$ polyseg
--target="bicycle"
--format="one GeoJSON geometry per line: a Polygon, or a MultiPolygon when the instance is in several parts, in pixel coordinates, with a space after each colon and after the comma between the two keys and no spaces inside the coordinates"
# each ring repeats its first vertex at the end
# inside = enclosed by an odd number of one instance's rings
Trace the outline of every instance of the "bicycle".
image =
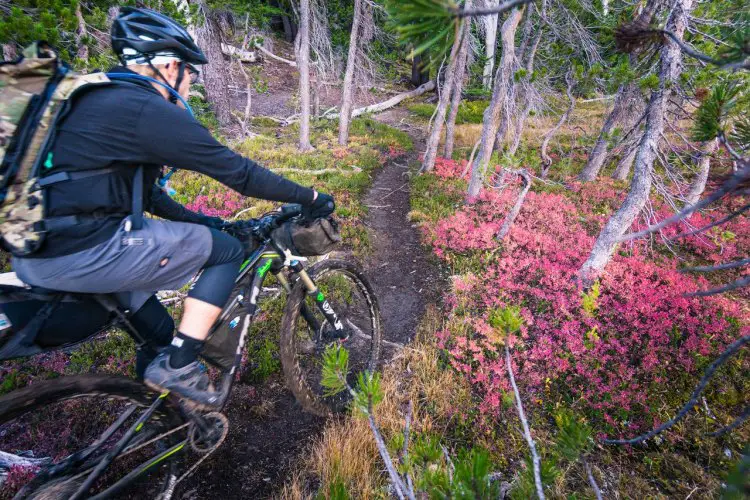
{"type": "MultiPolygon", "coordinates": [[[[279,351],[286,384],[304,409],[322,415],[341,410],[348,402],[341,396],[328,397],[320,383],[322,353],[333,342],[347,342],[352,373],[375,369],[379,358],[381,339],[381,318],[372,287],[356,264],[337,259],[324,259],[306,269],[302,258],[296,257],[271,236],[274,230],[302,215],[299,206],[287,206],[248,225],[248,234],[259,245],[242,265],[232,296],[211,331],[212,336],[222,329],[234,331],[240,326],[239,336],[230,337],[237,343],[232,361],[205,357],[217,382],[221,401],[210,411],[200,410],[170,392],[155,393],[137,380],[108,375],[67,376],[33,384],[0,397],[0,455],[24,449],[47,461],[13,499],[110,498],[138,485],[140,492],[159,499],[170,499],[177,485],[219,447],[228,434],[228,419],[222,414],[242,360],[242,354],[250,326],[258,310],[258,301],[269,273],[274,276],[288,295],[283,314],[279,351]],[[200,457],[182,475],[178,475],[181,457],[190,449],[200,457]],[[62,450],[52,450],[48,437],[54,435],[62,450]],[[159,474],[160,479],[144,484],[143,479],[159,474]]],[[[122,327],[141,348],[146,344],[115,300],[108,295],[88,295],[112,312],[113,318],[101,331],[122,327]]],[[[45,299],[46,303],[34,321],[41,321],[53,306],[65,300],[79,300],[82,295],[33,289],[3,289],[4,294],[45,299]]]]}

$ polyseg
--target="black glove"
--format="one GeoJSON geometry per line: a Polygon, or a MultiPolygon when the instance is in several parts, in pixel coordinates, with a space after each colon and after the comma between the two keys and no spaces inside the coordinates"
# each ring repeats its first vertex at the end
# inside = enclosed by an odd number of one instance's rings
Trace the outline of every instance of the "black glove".
{"type": "Polygon", "coordinates": [[[199,218],[198,223],[205,226],[219,230],[223,230],[226,226],[232,223],[225,221],[219,217],[215,217],[207,216],[199,214],[199,218]]]}
{"type": "Polygon", "coordinates": [[[252,236],[253,230],[257,223],[256,219],[250,219],[248,220],[243,220],[231,222],[225,221],[222,229],[229,234],[240,240],[242,242],[248,242],[252,236]]]}
{"type": "Polygon", "coordinates": [[[316,199],[309,205],[302,207],[302,215],[308,220],[312,220],[327,217],[333,213],[335,209],[335,203],[333,197],[324,193],[318,193],[316,199]]]}

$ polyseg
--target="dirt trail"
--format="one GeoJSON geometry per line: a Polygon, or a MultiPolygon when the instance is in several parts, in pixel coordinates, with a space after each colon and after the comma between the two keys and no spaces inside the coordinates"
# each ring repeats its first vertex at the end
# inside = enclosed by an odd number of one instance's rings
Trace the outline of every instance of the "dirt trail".
{"type": "MultiPolygon", "coordinates": [[[[194,500],[206,498],[269,498],[283,486],[293,466],[307,446],[323,427],[325,420],[303,412],[284,385],[279,375],[257,387],[241,384],[235,385],[227,413],[231,426],[227,441],[178,491],[179,498],[194,500]]],[[[423,148],[421,137],[411,137],[416,142],[414,151],[385,165],[377,174],[364,202],[370,207],[366,222],[373,245],[373,254],[365,264],[368,276],[372,281],[380,303],[384,324],[384,340],[383,359],[387,361],[398,347],[393,344],[403,344],[410,341],[427,302],[436,295],[437,272],[428,260],[420,245],[418,232],[406,218],[410,210],[408,168],[423,148]]],[[[377,119],[397,128],[406,129],[402,121],[406,116],[406,111],[397,109],[380,114],[377,119]]]]}

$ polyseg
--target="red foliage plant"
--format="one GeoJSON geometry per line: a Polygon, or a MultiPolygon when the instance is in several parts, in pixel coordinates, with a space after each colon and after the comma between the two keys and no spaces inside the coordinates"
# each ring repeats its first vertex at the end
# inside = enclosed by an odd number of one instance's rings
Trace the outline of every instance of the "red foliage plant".
{"type": "MultiPolygon", "coordinates": [[[[583,292],[575,276],[596,239],[584,229],[584,222],[592,218],[607,220],[602,207],[616,208],[621,193],[607,186],[599,192],[587,187],[573,188],[579,192],[578,205],[565,195],[530,192],[515,223],[501,244],[493,238],[517,195],[516,190],[484,191],[476,201],[423,231],[438,256],[450,262],[482,260],[482,269],[454,278],[452,290],[447,299],[451,321],[440,335],[440,344],[450,352],[452,365],[471,379],[483,399],[482,411],[501,412],[503,396],[509,389],[501,346],[506,342],[513,344],[516,374],[535,401],[561,399],[584,412],[609,433],[628,433],[657,424],[654,405],[665,394],[665,383],[678,399],[692,390],[698,372],[743,331],[749,333],[747,314],[733,301],[725,297],[689,298],[684,294],[709,286],[705,281],[677,272],[675,258],[652,260],[644,243],[632,244],[613,258],[595,291],[583,292]],[[509,305],[520,305],[525,324],[514,338],[506,339],[490,325],[492,312],[509,305]]],[[[724,242],[722,259],[748,251],[748,228],[745,221],[737,223],[731,232],[742,231],[731,247],[724,242]]],[[[717,246],[697,239],[692,244],[707,259],[712,261],[717,246]]],[[[706,224],[707,218],[698,214],[691,219],[692,224],[706,224]]],[[[446,172],[458,165],[445,165],[446,172]]]]}
{"type": "Polygon", "coordinates": [[[220,189],[211,192],[207,195],[202,194],[197,196],[194,201],[184,205],[190,210],[201,213],[205,215],[224,218],[230,218],[243,208],[243,197],[237,192],[227,189],[220,189]]]}

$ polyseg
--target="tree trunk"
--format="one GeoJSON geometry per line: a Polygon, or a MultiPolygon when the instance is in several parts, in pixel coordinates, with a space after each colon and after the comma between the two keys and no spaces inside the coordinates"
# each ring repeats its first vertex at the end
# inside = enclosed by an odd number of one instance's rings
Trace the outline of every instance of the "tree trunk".
{"type": "Polygon", "coordinates": [[[569,101],[569,105],[565,112],[560,117],[554,127],[544,134],[543,140],[540,151],[540,154],[542,162],[542,168],[541,177],[545,179],[552,164],[552,160],[546,153],[549,142],[567,120],[573,111],[575,104],[575,99],[572,93],[574,82],[572,78],[572,67],[566,74],[566,91],[569,101]]]}
{"type": "Polygon", "coordinates": [[[626,180],[629,174],[635,158],[638,149],[637,144],[627,147],[625,153],[618,163],[615,170],[612,175],[612,178],[616,180],[626,180]]]}
{"type": "Polygon", "coordinates": [[[353,104],[354,77],[354,73],[358,48],[359,30],[363,13],[362,4],[362,0],[355,0],[353,23],[350,38],[350,42],[343,88],[343,93],[339,119],[339,132],[338,141],[339,145],[345,146],[348,142],[349,132],[349,126],[353,104]]]}
{"type": "MultiPolygon", "coordinates": [[[[470,34],[471,23],[467,21],[464,25],[464,41],[458,53],[458,61],[456,67],[454,78],[454,85],[446,127],[446,133],[443,157],[451,159],[454,146],[455,124],[462,96],[462,92],[469,50],[470,34]]],[[[467,0],[465,4],[465,8],[471,8],[472,4],[471,0],[467,0]]]]}
{"type": "Polygon", "coordinates": [[[430,81],[429,74],[429,70],[426,64],[427,56],[425,51],[424,53],[412,56],[412,69],[411,82],[416,88],[423,85],[430,81]]]}
{"type": "Polygon", "coordinates": [[[4,61],[13,61],[17,59],[17,54],[16,47],[11,43],[7,43],[2,45],[2,55],[4,61]]]}
{"type": "Polygon", "coordinates": [[[522,16],[523,8],[514,8],[508,15],[501,28],[502,52],[501,60],[496,72],[490,104],[484,113],[482,133],[479,152],[472,165],[471,177],[467,195],[469,199],[476,198],[481,190],[484,174],[491,157],[500,120],[502,110],[507,99],[509,86],[512,76],[514,56],[514,41],[517,28],[522,16]]]}
{"type": "Polygon", "coordinates": [[[75,12],[78,24],[76,32],[76,43],[78,47],[77,52],[77,57],[82,60],[87,61],[89,56],[89,50],[86,44],[87,31],[86,24],[81,11],[81,3],[79,2],[76,6],[76,12],[75,12]]]}
{"type": "MultiPolygon", "coordinates": [[[[543,26],[540,25],[531,43],[525,64],[526,75],[521,80],[517,86],[520,90],[519,102],[521,107],[521,112],[516,118],[513,135],[513,139],[509,148],[509,152],[512,156],[516,153],[521,141],[523,131],[525,124],[530,112],[529,91],[530,82],[534,69],[535,56],[543,33],[543,26]]],[[[529,6],[531,10],[533,4],[529,6]]],[[[521,53],[522,58],[524,53],[521,53]]]]}
{"type": "Polygon", "coordinates": [[[286,15],[281,16],[284,33],[285,41],[291,43],[295,40],[296,36],[296,31],[294,21],[290,17],[286,15]]]}
{"type": "Polygon", "coordinates": [[[300,79],[299,87],[301,108],[300,115],[300,123],[299,150],[303,152],[309,151],[313,149],[310,141],[310,102],[311,98],[310,89],[310,70],[309,66],[310,48],[310,0],[300,0],[299,52],[297,58],[299,67],[300,79]]]}
{"type": "MultiPolygon", "coordinates": [[[[658,144],[664,128],[664,115],[670,95],[680,73],[681,53],[679,46],[670,39],[663,46],[660,59],[659,87],[652,93],[647,113],[645,130],[638,146],[635,161],[634,175],[630,190],[622,206],[610,219],[601,232],[589,257],[580,270],[579,275],[585,284],[591,283],[603,270],[609,262],[621,236],[628,230],[647,202],[650,192],[653,166],[658,144]]],[[[693,0],[677,0],[669,17],[666,29],[672,32],[681,39],[686,28],[688,16],[692,8],[693,0]]]]}
{"type": "Polygon", "coordinates": [[[202,2],[198,4],[204,15],[204,21],[195,27],[196,41],[202,49],[208,60],[208,64],[203,67],[203,77],[207,100],[211,105],[219,123],[224,126],[228,125],[232,120],[231,110],[228,87],[229,81],[229,65],[225,62],[222,50],[222,35],[218,20],[212,10],[202,2]]]}
{"type": "Polygon", "coordinates": [[[623,83],[618,90],[613,105],[613,107],[606,119],[595,144],[592,149],[586,164],[577,178],[582,181],[591,181],[595,180],[604,164],[607,155],[609,135],[618,122],[628,100],[626,96],[629,90],[627,85],[623,83]]]}
{"type": "Polygon", "coordinates": [[[470,22],[469,18],[461,22],[460,27],[456,33],[456,39],[453,45],[449,58],[448,66],[446,69],[446,77],[435,114],[433,125],[427,144],[423,162],[420,172],[430,172],[434,167],[447,110],[448,105],[451,100],[451,95],[454,84],[458,53],[464,43],[469,41],[464,36],[464,25],[470,22]]]}
{"type": "MultiPolygon", "coordinates": [[[[484,23],[485,37],[485,56],[486,60],[483,70],[483,85],[486,90],[492,88],[492,77],[494,68],[497,38],[498,14],[483,16],[480,21],[484,23]]],[[[499,0],[485,0],[485,7],[489,8],[499,6],[499,0]]]]}
{"type": "Polygon", "coordinates": [[[700,156],[698,160],[698,171],[685,197],[685,202],[686,206],[692,205],[698,202],[705,189],[709,174],[711,156],[717,149],[719,142],[715,139],[702,144],[700,156]]]}

